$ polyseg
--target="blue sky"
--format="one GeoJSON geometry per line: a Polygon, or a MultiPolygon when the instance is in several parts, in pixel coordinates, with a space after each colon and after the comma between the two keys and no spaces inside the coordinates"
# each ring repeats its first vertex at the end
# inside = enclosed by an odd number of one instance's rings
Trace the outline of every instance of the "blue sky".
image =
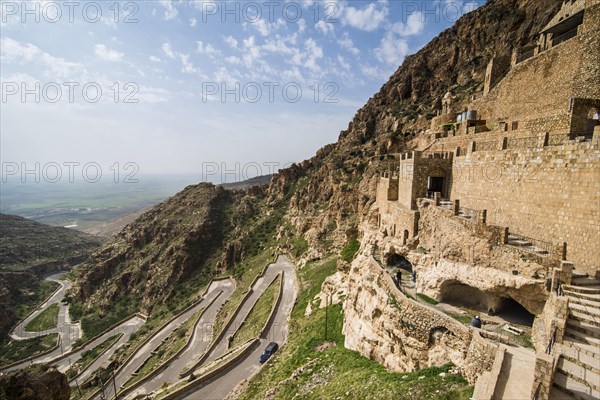
{"type": "Polygon", "coordinates": [[[135,163],[141,174],[189,174],[219,168],[242,171],[244,165],[254,164],[241,177],[269,172],[267,165],[277,166],[311,157],[318,148],[335,140],[361,106],[380,88],[408,55],[416,52],[436,35],[453,24],[459,16],[481,5],[481,1],[315,1],[311,0],[250,2],[173,0],[117,2],[76,1],[69,3],[48,1],[28,2],[2,0],[1,63],[2,96],[1,111],[1,161],[22,167],[73,162],[99,164],[105,174],[114,163],[135,163]]]}

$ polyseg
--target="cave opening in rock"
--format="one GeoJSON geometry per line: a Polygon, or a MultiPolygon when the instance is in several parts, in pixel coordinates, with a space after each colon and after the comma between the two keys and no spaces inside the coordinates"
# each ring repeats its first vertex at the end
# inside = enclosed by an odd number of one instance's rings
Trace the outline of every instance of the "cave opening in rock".
{"type": "Polygon", "coordinates": [[[412,265],[404,256],[393,253],[387,255],[386,260],[388,266],[399,268],[412,273],[413,269],[412,265]]]}
{"type": "Polygon", "coordinates": [[[454,306],[471,308],[471,309],[483,312],[488,312],[488,297],[484,292],[474,287],[455,281],[448,281],[443,283],[440,292],[440,301],[454,306]]]}
{"type": "Polygon", "coordinates": [[[535,316],[526,309],[518,302],[511,298],[503,298],[500,303],[496,310],[496,316],[501,318],[512,324],[522,325],[531,327],[533,324],[535,316]]]}

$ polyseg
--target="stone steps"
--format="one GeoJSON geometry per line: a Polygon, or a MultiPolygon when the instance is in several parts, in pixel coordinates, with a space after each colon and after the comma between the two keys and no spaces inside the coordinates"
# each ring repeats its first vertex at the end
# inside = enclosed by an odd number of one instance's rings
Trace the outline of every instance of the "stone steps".
{"type": "Polygon", "coordinates": [[[567,331],[572,330],[579,332],[593,338],[600,339],[600,326],[595,325],[584,322],[578,320],[569,319],[567,322],[567,331]]]}
{"type": "Polygon", "coordinates": [[[600,374],[593,370],[588,369],[581,365],[566,358],[561,357],[557,365],[558,369],[570,377],[578,382],[590,387],[591,390],[600,393],[600,374]]]}
{"type": "Polygon", "coordinates": [[[600,298],[596,300],[597,299],[593,299],[578,297],[574,297],[568,296],[569,298],[569,302],[572,303],[594,308],[600,308],[600,298]]]}
{"type": "Polygon", "coordinates": [[[576,320],[585,323],[597,326],[600,326],[600,322],[597,321],[594,317],[584,313],[573,312],[569,312],[569,319],[576,320]]]}
{"type": "Polygon", "coordinates": [[[600,392],[595,391],[586,384],[581,382],[563,371],[559,369],[556,373],[554,377],[554,385],[560,390],[569,394],[574,398],[580,400],[596,400],[600,397],[600,392]]]}
{"type": "MultiPolygon", "coordinates": [[[[562,344],[563,349],[573,349],[567,351],[574,351],[581,356],[581,355],[585,355],[600,360],[600,349],[596,346],[591,345],[587,344],[567,341],[562,344]]],[[[599,364],[594,361],[594,365],[599,364]]]]}
{"type": "Polygon", "coordinates": [[[582,287],[593,287],[600,288],[600,280],[594,279],[595,278],[581,277],[573,277],[572,280],[571,285],[582,287]]]}
{"type": "Polygon", "coordinates": [[[571,329],[567,329],[565,332],[565,336],[569,338],[575,339],[577,342],[581,342],[586,343],[590,345],[600,346],[600,339],[591,337],[586,334],[576,330],[571,329]]]}
{"type": "Polygon", "coordinates": [[[561,350],[561,356],[570,361],[577,364],[581,365],[585,368],[597,374],[600,374],[600,360],[599,356],[594,356],[594,355],[584,351],[578,351],[578,349],[574,347],[568,346],[570,347],[563,347],[561,350]]]}
{"type": "Polygon", "coordinates": [[[576,292],[569,290],[563,289],[564,293],[571,299],[582,299],[595,302],[599,302],[600,304],[600,293],[598,294],[592,294],[576,292]]]}
{"type": "Polygon", "coordinates": [[[600,288],[588,287],[577,286],[564,284],[563,286],[563,290],[571,292],[575,292],[585,294],[589,294],[600,295],[600,288]]]}
{"type": "Polygon", "coordinates": [[[600,307],[594,306],[590,306],[574,303],[569,302],[568,309],[569,307],[569,312],[573,312],[581,314],[586,314],[592,317],[596,320],[600,319],[600,307]]]}

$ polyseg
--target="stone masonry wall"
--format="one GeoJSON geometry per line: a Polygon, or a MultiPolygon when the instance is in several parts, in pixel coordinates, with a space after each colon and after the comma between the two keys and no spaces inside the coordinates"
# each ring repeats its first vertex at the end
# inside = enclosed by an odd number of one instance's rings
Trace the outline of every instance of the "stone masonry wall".
{"type": "Polygon", "coordinates": [[[558,244],[567,242],[567,258],[575,263],[578,269],[592,271],[600,264],[600,208],[600,149],[597,135],[593,141],[533,149],[475,152],[466,157],[455,158],[452,174],[451,189],[451,198],[460,200],[462,206],[474,209],[487,209],[488,223],[509,227],[515,233],[558,244]]]}
{"type": "Polygon", "coordinates": [[[345,347],[354,350],[380,363],[390,370],[408,372],[431,366],[442,365],[450,361],[457,365],[467,380],[473,385],[482,372],[491,369],[496,354],[497,346],[480,337],[473,329],[434,309],[417,303],[405,297],[396,287],[392,279],[372,257],[360,254],[354,261],[348,276],[348,291],[344,304],[344,323],[345,347]]]}
{"type": "MultiPolygon", "coordinates": [[[[470,107],[478,112],[479,118],[487,121],[488,127],[493,129],[498,121],[510,122],[515,121],[522,123],[530,119],[544,118],[557,123],[551,126],[543,126],[544,130],[558,131],[570,128],[559,115],[569,115],[569,100],[572,96],[584,49],[582,35],[558,45],[516,65],[489,95],[477,100],[470,107]]],[[[535,129],[535,124],[529,129],[535,129]]]]}

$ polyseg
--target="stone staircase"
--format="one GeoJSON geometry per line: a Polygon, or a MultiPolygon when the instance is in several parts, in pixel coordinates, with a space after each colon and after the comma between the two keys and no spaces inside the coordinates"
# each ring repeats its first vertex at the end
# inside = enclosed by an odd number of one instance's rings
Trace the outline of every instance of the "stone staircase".
{"type": "Polygon", "coordinates": [[[535,245],[532,240],[524,237],[513,234],[508,235],[508,240],[507,244],[511,246],[517,247],[527,251],[541,255],[541,256],[545,256],[549,255],[548,250],[535,245]]]}
{"type": "Polygon", "coordinates": [[[550,395],[550,399],[570,399],[585,400],[600,399],[600,281],[580,275],[573,275],[572,285],[562,285],[563,292],[569,299],[568,309],[569,313],[559,359],[553,382],[553,389],[550,395]]]}

